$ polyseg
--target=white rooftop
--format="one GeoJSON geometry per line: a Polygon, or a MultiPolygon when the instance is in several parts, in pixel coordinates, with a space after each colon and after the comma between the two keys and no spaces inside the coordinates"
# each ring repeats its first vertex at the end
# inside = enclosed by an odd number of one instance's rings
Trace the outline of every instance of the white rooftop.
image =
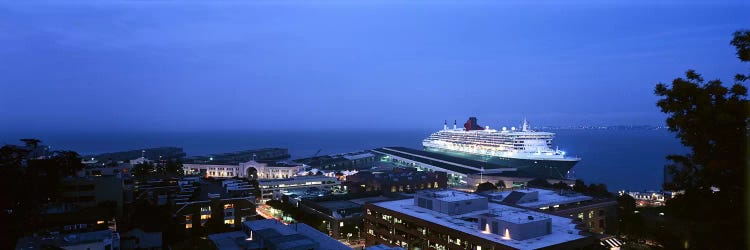
{"type": "Polygon", "coordinates": [[[572,219],[558,216],[550,215],[519,208],[507,206],[495,203],[489,203],[489,209],[476,211],[452,216],[413,205],[413,199],[402,199],[404,200],[389,201],[372,204],[377,206],[401,213],[463,232],[504,245],[520,249],[534,249],[546,247],[570,241],[585,238],[580,234],[580,230],[576,229],[572,219]],[[536,218],[551,218],[551,234],[524,240],[503,239],[501,235],[485,233],[478,227],[478,223],[464,220],[464,218],[477,218],[481,215],[488,213],[501,213],[510,220],[516,219],[528,220],[526,217],[530,215],[536,218]]]}
{"type": "Polygon", "coordinates": [[[445,201],[458,201],[478,199],[485,198],[481,196],[476,194],[471,193],[467,193],[453,190],[441,190],[443,191],[425,192],[429,195],[430,193],[436,195],[435,199],[445,201]]]}
{"type": "Polygon", "coordinates": [[[490,211],[484,215],[495,217],[501,220],[517,224],[522,224],[527,223],[544,220],[545,219],[550,218],[550,216],[545,214],[537,215],[539,214],[532,214],[528,213],[528,210],[515,209],[501,210],[496,210],[490,209],[490,211]],[[531,216],[531,219],[528,217],[531,216]]]}
{"type": "MultiPolygon", "coordinates": [[[[535,208],[547,207],[551,206],[574,203],[576,202],[592,200],[594,198],[577,193],[567,194],[561,194],[557,191],[544,189],[529,188],[524,190],[513,190],[515,191],[527,193],[534,192],[538,192],[538,201],[522,203],[515,204],[524,207],[535,208]]],[[[494,196],[498,194],[504,196],[502,197],[507,197],[512,191],[493,192],[494,196]]]]}
{"type": "MultiPolygon", "coordinates": [[[[244,223],[246,227],[253,231],[268,229],[272,229],[282,235],[288,235],[299,234],[304,236],[313,241],[317,242],[320,246],[320,250],[351,250],[351,248],[321,232],[303,223],[298,223],[290,225],[285,225],[276,220],[268,219],[263,220],[247,221],[244,223]]],[[[285,247],[293,247],[290,245],[285,245],[285,247]]]]}
{"type": "Polygon", "coordinates": [[[217,249],[226,250],[242,250],[243,248],[236,243],[239,241],[244,241],[247,237],[244,232],[240,231],[231,232],[216,234],[212,234],[207,236],[209,240],[213,242],[217,249]]]}

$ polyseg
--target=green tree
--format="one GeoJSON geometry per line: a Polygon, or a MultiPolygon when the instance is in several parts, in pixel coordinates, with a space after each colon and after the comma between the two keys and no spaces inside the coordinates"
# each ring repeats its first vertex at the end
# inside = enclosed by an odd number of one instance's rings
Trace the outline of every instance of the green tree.
{"type": "Polygon", "coordinates": [[[485,182],[480,184],[479,184],[476,189],[475,192],[496,191],[497,189],[497,187],[493,184],[489,182],[485,182]]]}
{"type": "MultiPolygon", "coordinates": [[[[670,164],[666,166],[673,181],[664,184],[666,189],[675,190],[685,190],[684,194],[668,202],[666,210],[678,219],[687,222],[686,234],[681,236],[685,246],[692,248],[715,249],[746,249],[745,235],[746,201],[745,193],[747,168],[747,143],[748,111],[747,88],[741,83],[748,79],[746,75],[738,74],[731,86],[725,87],[720,80],[705,81],[702,76],[693,70],[688,70],[684,77],[674,79],[671,84],[660,83],[655,86],[655,94],[661,98],[656,105],[669,116],[666,121],[669,128],[691,152],[684,155],[667,155],[670,164]]],[[[737,31],[731,43],[736,47],[738,58],[745,63],[750,59],[750,31],[737,31]]]]}

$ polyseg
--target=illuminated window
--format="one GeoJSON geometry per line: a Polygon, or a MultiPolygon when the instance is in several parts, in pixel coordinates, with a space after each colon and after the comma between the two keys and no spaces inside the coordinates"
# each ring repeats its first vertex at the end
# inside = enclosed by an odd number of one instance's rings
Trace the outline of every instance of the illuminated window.
{"type": "Polygon", "coordinates": [[[201,210],[201,213],[209,212],[211,211],[211,207],[201,207],[200,212],[201,210]]]}
{"type": "Polygon", "coordinates": [[[342,220],[339,224],[340,227],[343,227],[344,226],[344,222],[342,220]]]}
{"type": "Polygon", "coordinates": [[[104,224],[104,221],[97,221],[97,224],[104,224]]]}
{"type": "Polygon", "coordinates": [[[203,214],[205,215],[201,215],[201,220],[206,220],[211,218],[211,215],[209,214],[203,214]]]}
{"type": "Polygon", "coordinates": [[[230,220],[224,220],[224,224],[234,225],[232,224],[234,224],[234,220],[232,219],[228,219],[230,220]]]}
{"type": "Polygon", "coordinates": [[[185,228],[188,229],[192,228],[192,224],[185,224],[185,228]]]}
{"type": "Polygon", "coordinates": [[[234,208],[234,205],[230,203],[231,204],[226,204],[224,205],[224,209],[229,209],[234,208]]]}

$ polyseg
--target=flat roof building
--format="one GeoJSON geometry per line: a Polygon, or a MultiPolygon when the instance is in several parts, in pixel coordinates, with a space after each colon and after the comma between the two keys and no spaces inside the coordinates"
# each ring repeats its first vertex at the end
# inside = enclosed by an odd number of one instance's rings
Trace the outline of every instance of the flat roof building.
{"type": "Polygon", "coordinates": [[[336,237],[343,238],[347,237],[346,233],[351,233],[355,236],[353,230],[357,231],[356,237],[361,237],[362,223],[362,217],[365,203],[378,202],[397,199],[396,198],[381,196],[373,196],[354,199],[349,195],[343,195],[341,196],[328,196],[302,199],[297,206],[310,215],[314,215],[327,223],[327,227],[331,236],[336,237]],[[349,230],[346,230],[347,226],[349,230]]]}
{"type": "MultiPolygon", "coordinates": [[[[302,249],[306,250],[310,249],[315,250],[351,250],[351,248],[311,227],[303,223],[299,223],[288,225],[283,224],[276,220],[266,220],[246,221],[243,225],[243,230],[245,238],[236,238],[242,240],[242,242],[234,241],[236,246],[240,244],[241,248],[225,248],[228,249],[256,249],[279,250],[291,250],[302,249]]],[[[226,239],[219,242],[223,246],[227,246],[232,245],[230,241],[226,239]]],[[[213,236],[209,236],[215,243],[222,237],[213,236]]]]}
{"type": "Polygon", "coordinates": [[[604,233],[612,231],[616,225],[617,211],[617,204],[616,200],[609,198],[596,198],[569,191],[551,190],[535,188],[508,190],[483,194],[493,201],[511,205],[523,207],[561,216],[564,216],[580,220],[587,230],[597,233],[604,233]]]}
{"type": "Polygon", "coordinates": [[[307,165],[314,168],[325,170],[343,170],[364,169],[371,168],[376,161],[377,156],[370,152],[364,151],[357,151],[359,152],[354,152],[339,154],[327,155],[304,158],[293,160],[295,162],[307,165]]]}
{"type": "Polygon", "coordinates": [[[400,192],[407,192],[425,189],[440,188],[446,188],[448,180],[447,173],[439,171],[418,171],[414,168],[394,168],[386,171],[370,170],[364,170],[352,175],[346,177],[344,184],[347,188],[347,192],[354,193],[372,191],[380,191],[384,194],[400,192]]]}
{"type": "Polygon", "coordinates": [[[100,231],[65,234],[52,234],[30,237],[26,237],[19,239],[16,245],[16,250],[41,249],[55,249],[53,248],[76,250],[80,249],[97,250],[109,250],[120,249],[120,237],[118,233],[108,230],[102,230],[100,231]]]}
{"type": "Polygon", "coordinates": [[[407,199],[366,204],[365,211],[366,246],[384,244],[391,246],[399,246],[407,249],[418,248],[448,249],[456,248],[480,250],[485,249],[533,249],[546,248],[567,249],[584,247],[595,243],[596,239],[579,230],[574,219],[542,213],[537,211],[490,202],[487,197],[451,190],[417,192],[413,199],[407,199]]]}
{"type": "Polygon", "coordinates": [[[331,190],[335,186],[339,186],[341,183],[337,178],[324,176],[295,176],[291,178],[281,179],[271,179],[259,180],[259,186],[261,194],[261,201],[263,202],[274,199],[280,199],[284,193],[295,190],[315,188],[326,192],[331,190]]]}
{"type": "Polygon", "coordinates": [[[242,179],[233,179],[229,180],[211,180],[187,181],[179,183],[179,193],[169,197],[173,208],[172,212],[177,232],[189,234],[196,228],[205,227],[208,222],[213,220],[217,224],[223,225],[230,228],[240,228],[241,223],[247,220],[252,220],[256,214],[255,196],[252,193],[248,180],[242,179]]]}

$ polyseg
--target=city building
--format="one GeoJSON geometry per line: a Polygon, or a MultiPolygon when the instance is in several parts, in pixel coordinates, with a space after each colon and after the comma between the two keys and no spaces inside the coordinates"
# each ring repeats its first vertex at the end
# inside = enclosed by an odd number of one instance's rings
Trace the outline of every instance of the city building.
{"type": "Polygon", "coordinates": [[[340,186],[340,182],[336,177],[318,176],[295,176],[291,178],[281,179],[263,179],[259,180],[259,185],[261,196],[261,202],[274,199],[278,200],[284,195],[289,194],[295,191],[300,191],[305,192],[311,189],[317,189],[323,193],[330,192],[335,187],[340,186]]]}
{"type": "Polygon", "coordinates": [[[181,186],[190,183],[198,182],[201,180],[197,177],[187,176],[189,177],[163,179],[145,180],[135,180],[133,187],[133,200],[144,201],[149,204],[162,206],[161,205],[173,204],[175,200],[186,197],[189,197],[193,194],[180,194],[181,186]]]}
{"type": "Polygon", "coordinates": [[[257,220],[243,223],[243,230],[248,236],[247,240],[250,246],[248,249],[258,249],[279,250],[294,249],[335,250],[351,250],[351,248],[313,228],[303,223],[298,223],[290,225],[285,225],[278,221],[274,220],[257,220]]]}
{"type": "Polygon", "coordinates": [[[88,165],[84,168],[83,172],[83,176],[90,176],[94,177],[103,176],[123,176],[123,174],[129,173],[132,165],[125,163],[121,163],[113,166],[109,165],[88,165]]]}
{"type": "Polygon", "coordinates": [[[467,179],[469,175],[490,174],[509,172],[515,172],[516,168],[510,168],[495,164],[446,155],[439,153],[413,149],[402,147],[386,147],[370,150],[380,156],[380,161],[384,161],[402,167],[411,167],[416,168],[421,171],[437,171],[446,172],[448,176],[448,184],[451,186],[468,186],[468,181],[467,179]]]}
{"type": "Polygon", "coordinates": [[[682,192],[664,191],[645,191],[641,192],[629,191],[622,191],[618,191],[618,194],[621,195],[627,194],[634,198],[638,207],[651,207],[664,206],[666,203],[666,201],[675,197],[682,192]]]}
{"type": "Polygon", "coordinates": [[[213,225],[223,225],[226,227],[239,229],[242,222],[254,219],[256,214],[255,209],[255,197],[252,189],[247,180],[240,179],[218,181],[216,180],[201,180],[197,182],[184,182],[179,184],[181,190],[173,200],[173,217],[178,231],[184,232],[189,234],[193,228],[202,227],[208,227],[207,223],[213,221],[213,225]]]}
{"type": "Polygon", "coordinates": [[[207,237],[217,249],[222,250],[326,250],[352,250],[349,247],[338,241],[303,223],[287,225],[275,220],[257,220],[243,223],[243,230],[232,232],[216,234],[211,234],[207,237]]]}
{"type": "Polygon", "coordinates": [[[98,231],[66,234],[52,233],[22,238],[18,240],[15,249],[19,250],[38,249],[55,249],[78,250],[120,250],[120,238],[118,233],[108,230],[98,231]]]}
{"type": "Polygon", "coordinates": [[[414,198],[366,204],[364,220],[366,246],[382,244],[390,246],[398,246],[408,249],[416,248],[427,249],[536,249],[542,248],[571,249],[580,248],[598,244],[596,239],[580,229],[573,219],[544,213],[523,208],[490,202],[488,198],[479,195],[451,190],[426,190],[417,192],[414,198]]]}
{"type": "Polygon", "coordinates": [[[113,203],[117,215],[121,215],[123,211],[123,200],[124,192],[123,185],[123,179],[117,176],[95,176],[79,177],[78,176],[63,178],[60,189],[62,201],[73,208],[86,208],[95,207],[105,202],[109,202],[113,203]]]}
{"type": "Polygon", "coordinates": [[[77,176],[70,176],[61,179],[58,188],[60,198],[41,204],[39,217],[35,218],[36,223],[36,231],[58,232],[64,234],[71,234],[99,230],[105,230],[114,226],[116,217],[120,217],[123,213],[123,179],[116,176],[87,176],[83,177],[77,176]]]}
{"type": "Polygon", "coordinates": [[[440,188],[446,188],[448,180],[447,173],[440,171],[417,171],[416,168],[394,168],[392,169],[385,169],[385,171],[377,169],[369,170],[364,170],[352,175],[346,177],[346,181],[343,182],[348,192],[352,193],[376,191],[380,191],[384,194],[399,192],[407,192],[425,189],[440,188]]]}
{"type": "Polygon", "coordinates": [[[121,243],[122,249],[132,249],[153,250],[157,250],[162,249],[163,242],[162,241],[163,237],[163,233],[157,230],[151,231],[147,231],[139,228],[135,228],[126,232],[121,235],[121,243]]]}
{"type": "Polygon", "coordinates": [[[552,190],[533,188],[519,189],[509,191],[494,192],[485,195],[492,201],[500,202],[505,204],[523,207],[537,210],[556,215],[569,217],[580,220],[587,230],[597,233],[604,233],[613,231],[616,226],[617,216],[617,201],[609,198],[596,198],[569,191],[552,190]]]}
{"type": "Polygon", "coordinates": [[[355,236],[361,238],[362,222],[362,218],[364,207],[366,203],[394,200],[394,198],[379,195],[359,198],[354,198],[350,195],[342,195],[341,197],[329,196],[301,199],[297,206],[308,214],[316,216],[326,223],[331,236],[342,238],[348,237],[345,233],[351,233],[353,238],[355,236]],[[349,230],[343,230],[348,227],[349,230]]]}
{"type": "Polygon", "coordinates": [[[367,169],[373,167],[378,157],[372,153],[365,151],[360,151],[358,152],[353,152],[341,154],[318,156],[293,160],[295,162],[309,166],[313,168],[325,170],[344,170],[367,169]]]}
{"type": "Polygon", "coordinates": [[[227,178],[238,177],[264,179],[278,179],[289,178],[294,176],[303,169],[302,165],[291,164],[280,162],[271,162],[265,163],[253,161],[249,161],[233,165],[209,164],[183,164],[183,169],[186,175],[196,175],[215,178],[227,178]]]}

